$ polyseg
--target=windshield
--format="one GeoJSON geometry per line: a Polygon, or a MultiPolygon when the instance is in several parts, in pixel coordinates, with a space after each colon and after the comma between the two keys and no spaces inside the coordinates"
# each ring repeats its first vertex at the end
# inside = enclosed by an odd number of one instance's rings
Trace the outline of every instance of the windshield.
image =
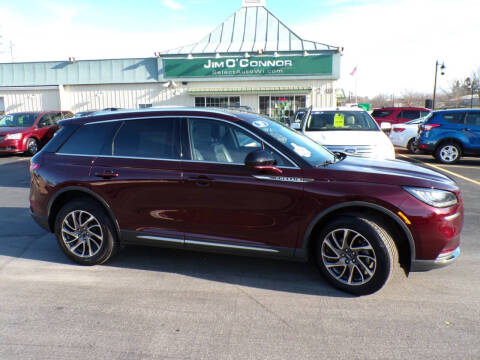
{"type": "Polygon", "coordinates": [[[335,155],[325,148],[302,134],[282,124],[270,119],[257,118],[257,120],[251,122],[252,125],[274,138],[299,156],[309,164],[314,167],[322,166],[335,161],[335,155]]]}
{"type": "Polygon", "coordinates": [[[0,127],[25,127],[25,128],[33,126],[34,123],[36,118],[37,118],[37,114],[15,114],[11,115],[7,115],[2,119],[0,121],[0,127]]]}
{"type": "Polygon", "coordinates": [[[306,131],[342,131],[346,130],[363,131],[379,131],[378,125],[375,121],[367,112],[361,111],[325,111],[321,112],[313,112],[307,122],[306,131]]]}

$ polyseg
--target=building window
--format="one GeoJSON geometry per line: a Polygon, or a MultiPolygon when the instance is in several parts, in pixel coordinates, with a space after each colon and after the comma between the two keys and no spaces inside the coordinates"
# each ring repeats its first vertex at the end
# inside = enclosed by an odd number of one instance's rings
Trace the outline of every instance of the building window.
{"type": "Polygon", "coordinates": [[[259,96],[259,113],[271,117],[276,120],[289,124],[294,115],[297,110],[306,107],[306,95],[291,96],[293,95],[287,96],[259,96]]]}
{"type": "Polygon", "coordinates": [[[236,107],[240,106],[240,96],[226,96],[224,97],[195,97],[195,107],[214,107],[221,108],[232,107],[236,107]]]}
{"type": "Polygon", "coordinates": [[[147,108],[151,108],[152,106],[152,104],[139,104],[139,108],[142,109],[147,108]]]}

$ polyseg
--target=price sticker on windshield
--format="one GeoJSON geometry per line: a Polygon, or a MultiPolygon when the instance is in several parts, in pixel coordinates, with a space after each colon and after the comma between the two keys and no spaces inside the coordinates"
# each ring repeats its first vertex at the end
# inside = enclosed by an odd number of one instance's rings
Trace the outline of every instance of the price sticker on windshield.
{"type": "Polygon", "coordinates": [[[340,127],[344,127],[345,123],[345,118],[344,114],[336,113],[334,117],[334,126],[335,128],[340,127]]]}

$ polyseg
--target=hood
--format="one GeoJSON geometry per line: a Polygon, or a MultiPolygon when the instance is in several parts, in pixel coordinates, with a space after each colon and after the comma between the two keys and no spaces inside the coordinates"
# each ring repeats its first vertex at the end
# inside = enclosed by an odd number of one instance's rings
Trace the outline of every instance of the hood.
{"type": "Polygon", "coordinates": [[[21,133],[27,130],[29,128],[23,127],[0,127],[0,135],[3,135],[17,133],[21,133]]]}
{"type": "MultiPolygon", "coordinates": [[[[332,180],[343,181],[365,182],[403,186],[432,187],[452,191],[457,191],[458,187],[454,181],[448,177],[438,172],[423,166],[416,165],[406,161],[398,160],[381,160],[348,156],[345,159],[324,168],[333,171],[328,177],[332,180]]],[[[320,176],[325,177],[325,172],[320,176]]]]}
{"type": "Polygon", "coordinates": [[[377,145],[386,141],[389,141],[385,134],[381,131],[352,131],[348,130],[344,131],[340,130],[337,131],[334,130],[330,131],[308,131],[304,133],[306,135],[315,141],[325,146],[336,145],[363,146],[361,145],[368,146],[377,145]]]}

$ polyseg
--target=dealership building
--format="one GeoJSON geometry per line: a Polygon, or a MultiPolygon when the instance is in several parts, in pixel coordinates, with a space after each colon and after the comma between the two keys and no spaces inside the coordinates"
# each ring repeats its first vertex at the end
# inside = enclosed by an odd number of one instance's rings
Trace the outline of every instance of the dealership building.
{"type": "Polygon", "coordinates": [[[277,118],[287,116],[297,109],[312,105],[316,107],[336,107],[336,92],[335,85],[340,73],[341,48],[303,39],[291,30],[265,7],[265,0],[243,0],[242,7],[210,33],[197,43],[158,53],[151,58],[106,59],[77,61],[71,57],[68,61],[16,63],[0,63],[0,111],[10,112],[49,110],[69,110],[76,112],[116,107],[125,108],[139,108],[161,106],[190,106],[203,107],[246,106],[257,112],[277,118]]]}

